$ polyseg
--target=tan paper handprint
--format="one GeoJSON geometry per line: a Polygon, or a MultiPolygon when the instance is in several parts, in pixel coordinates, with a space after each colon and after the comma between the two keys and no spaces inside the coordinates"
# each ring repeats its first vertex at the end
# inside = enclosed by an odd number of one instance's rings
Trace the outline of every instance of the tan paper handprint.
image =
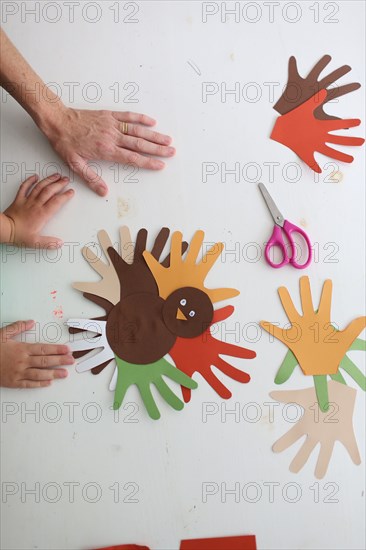
{"type": "Polygon", "coordinates": [[[275,442],[272,448],[274,452],[282,452],[298,441],[301,437],[306,436],[302,446],[290,464],[290,471],[296,473],[300,471],[306,463],[315,447],[320,444],[319,454],[315,470],[315,476],[319,479],[323,478],[326,474],[336,441],[340,441],[347,450],[354,464],[360,464],[361,460],[353,428],[353,416],[356,394],[356,390],[346,385],[332,380],[328,384],[331,409],[326,413],[319,410],[316,393],[313,387],[305,389],[288,391],[275,391],[270,393],[271,398],[283,403],[295,403],[301,406],[304,410],[303,416],[291,429],[275,442]]]}

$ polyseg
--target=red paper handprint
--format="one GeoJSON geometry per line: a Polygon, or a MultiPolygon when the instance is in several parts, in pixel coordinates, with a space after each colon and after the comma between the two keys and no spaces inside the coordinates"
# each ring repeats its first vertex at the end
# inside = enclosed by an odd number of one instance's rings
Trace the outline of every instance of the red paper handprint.
{"type": "MultiPolygon", "coordinates": [[[[216,367],[226,375],[239,382],[244,383],[250,382],[250,375],[234,367],[220,357],[222,355],[250,359],[256,357],[256,353],[248,349],[235,345],[224,342],[213,337],[211,331],[211,327],[215,324],[226,319],[234,312],[234,306],[227,306],[214,312],[213,320],[211,324],[204,333],[194,338],[182,338],[178,337],[173,347],[169,353],[175,363],[176,367],[191,377],[195,372],[199,372],[217,393],[224,399],[229,399],[232,395],[228,388],[220,381],[212,371],[212,366],[216,367]]],[[[191,390],[182,386],[182,394],[185,402],[189,402],[191,397],[191,390]]]]}
{"type": "Polygon", "coordinates": [[[321,170],[314,157],[314,153],[318,152],[337,160],[349,163],[353,161],[353,157],[330,147],[325,144],[329,143],[348,146],[360,146],[366,141],[362,138],[331,134],[332,131],[351,128],[360,125],[360,119],[319,120],[315,117],[314,113],[317,108],[324,103],[327,97],[327,90],[322,90],[316,94],[298,107],[284,115],[278,117],[270,137],[274,140],[288,147],[292,150],[312,169],[316,172],[321,173],[321,170]]]}

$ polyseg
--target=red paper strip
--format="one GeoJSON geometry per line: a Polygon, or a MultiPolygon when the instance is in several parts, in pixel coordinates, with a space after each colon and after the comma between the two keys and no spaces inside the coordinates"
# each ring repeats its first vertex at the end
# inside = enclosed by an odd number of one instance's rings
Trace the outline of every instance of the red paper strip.
{"type": "Polygon", "coordinates": [[[181,541],[180,550],[257,550],[255,535],[248,535],[246,536],[223,537],[217,538],[193,539],[181,541]]]}

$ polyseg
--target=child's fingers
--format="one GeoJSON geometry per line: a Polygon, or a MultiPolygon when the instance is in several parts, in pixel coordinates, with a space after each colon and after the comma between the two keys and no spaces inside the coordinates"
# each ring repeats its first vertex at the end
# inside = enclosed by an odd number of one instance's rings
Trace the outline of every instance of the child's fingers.
{"type": "Polygon", "coordinates": [[[46,387],[50,385],[51,385],[52,381],[50,380],[38,381],[26,380],[23,380],[19,381],[19,385],[16,387],[23,388],[35,388],[46,387]]]}
{"type": "Polygon", "coordinates": [[[26,197],[28,193],[32,186],[36,183],[39,178],[37,174],[34,174],[25,180],[20,186],[16,196],[17,199],[22,199],[26,197]]]}
{"type": "Polygon", "coordinates": [[[28,361],[29,367],[40,368],[44,368],[44,369],[57,367],[64,365],[72,365],[75,361],[72,355],[58,355],[46,356],[29,356],[28,361]]]}
{"type": "Polygon", "coordinates": [[[59,238],[50,236],[39,236],[37,242],[33,244],[34,247],[37,246],[41,248],[50,249],[57,249],[62,247],[63,245],[63,240],[59,238]]]}
{"type": "Polygon", "coordinates": [[[69,189],[63,193],[59,193],[51,197],[45,205],[45,207],[47,210],[47,216],[53,216],[57,212],[73,197],[74,193],[74,189],[69,189]]]}
{"type": "Polygon", "coordinates": [[[45,355],[49,356],[54,355],[70,355],[70,350],[69,346],[65,345],[47,344],[38,343],[36,344],[27,344],[26,350],[29,355],[34,356],[41,356],[45,355]]]}
{"type": "Polygon", "coordinates": [[[32,191],[30,196],[35,199],[41,192],[41,191],[49,185],[58,181],[62,178],[61,174],[57,173],[55,173],[42,180],[36,185],[32,191]]]}
{"type": "Polygon", "coordinates": [[[68,375],[68,371],[65,369],[50,369],[28,368],[25,374],[28,380],[37,381],[50,381],[55,379],[66,378],[68,375]]]}
{"type": "Polygon", "coordinates": [[[39,203],[43,205],[47,203],[53,196],[61,192],[69,183],[69,179],[66,177],[50,183],[43,188],[38,194],[36,198],[39,203]]]}
{"type": "Polygon", "coordinates": [[[8,325],[0,330],[0,334],[1,342],[3,342],[20,334],[26,331],[31,329],[34,325],[35,322],[32,319],[27,321],[17,321],[8,325]]]}

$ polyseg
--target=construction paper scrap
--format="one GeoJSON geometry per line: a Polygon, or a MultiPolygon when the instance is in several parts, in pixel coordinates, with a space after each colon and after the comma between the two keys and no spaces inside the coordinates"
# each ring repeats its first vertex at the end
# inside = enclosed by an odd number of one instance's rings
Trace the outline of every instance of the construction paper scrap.
{"type": "Polygon", "coordinates": [[[119,545],[106,547],[98,549],[96,550],[151,550],[148,548],[150,547],[133,544],[122,544],[124,545],[119,545]]]}
{"type": "Polygon", "coordinates": [[[256,541],[256,537],[253,535],[247,535],[245,536],[237,536],[213,538],[190,539],[182,540],[180,546],[180,550],[257,550],[256,541]]]}
{"type": "Polygon", "coordinates": [[[209,249],[200,262],[196,263],[204,238],[204,231],[197,231],[194,235],[190,244],[185,258],[182,258],[181,247],[182,249],[182,235],[179,231],[175,231],[172,236],[170,264],[168,267],[164,267],[155,259],[151,253],[145,251],[143,255],[158,285],[160,296],[165,299],[172,293],[182,287],[193,287],[199,289],[207,294],[212,303],[230,298],[238,295],[240,293],[235,289],[224,288],[214,289],[208,289],[204,286],[204,282],[209,272],[223,251],[223,243],[216,243],[209,249]]]}
{"type": "Polygon", "coordinates": [[[350,71],[352,67],[345,65],[333,71],[323,78],[319,79],[320,74],[330,62],[332,58],[330,55],[324,55],[316,64],[305,78],[301,77],[298,71],[296,57],[290,56],[288,67],[288,80],[284,92],[276,103],[273,108],[282,115],[287,113],[302,104],[322,89],[327,89],[327,96],[324,102],[315,109],[314,113],[316,118],[322,120],[333,120],[339,118],[324,112],[323,107],[325,103],[347,94],[360,88],[360,83],[353,83],[327,88],[350,71]]]}
{"type": "Polygon", "coordinates": [[[319,375],[336,374],[342,359],[353,342],[366,325],[366,317],[360,317],[354,320],[343,330],[336,331],[330,321],[332,290],[332,280],[326,280],[323,286],[319,307],[316,312],[313,306],[309,278],[305,276],[300,278],[300,293],[303,313],[302,317],[297,311],[286,288],[281,286],[278,291],[283,307],[291,324],[290,329],[282,329],[266,321],[261,321],[260,326],[284,343],[295,355],[302,370],[305,375],[319,375]]]}
{"type": "Polygon", "coordinates": [[[314,153],[318,152],[336,160],[349,163],[353,161],[353,157],[330,147],[327,143],[349,146],[361,146],[365,141],[363,138],[338,135],[329,132],[346,129],[360,125],[360,119],[319,120],[314,116],[315,109],[323,105],[327,97],[328,92],[322,89],[319,93],[312,96],[307,101],[291,111],[277,118],[273,129],[270,138],[288,147],[293,151],[313,170],[318,173],[321,173],[321,169],[314,157],[314,153]]]}
{"type": "Polygon", "coordinates": [[[336,441],[340,441],[347,450],[354,464],[360,464],[361,460],[353,428],[353,414],[356,394],[356,390],[344,384],[332,380],[328,383],[329,397],[331,408],[327,414],[316,407],[317,398],[314,387],[299,390],[283,391],[276,391],[269,393],[272,399],[286,404],[295,403],[301,406],[304,410],[303,416],[291,429],[275,442],[272,448],[274,452],[282,452],[294,444],[302,437],[306,436],[304,443],[290,464],[290,471],[296,473],[300,471],[306,463],[315,447],[320,444],[319,454],[315,470],[315,476],[319,479],[324,477],[328,468],[336,441]]]}
{"type": "Polygon", "coordinates": [[[114,400],[114,409],[120,408],[128,388],[132,385],[137,385],[146,408],[149,415],[152,419],[157,419],[161,417],[150,388],[153,383],[163,398],[170,406],[176,410],[181,410],[185,404],[177,397],[164,380],[163,376],[167,377],[176,382],[191,389],[197,388],[197,383],[189,377],[169,363],[163,358],[153,364],[143,365],[138,365],[130,364],[116,356],[116,361],[118,369],[118,376],[114,400]]]}
{"type": "MultiPolygon", "coordinates": [[[[203,334],[189,340],[182,338],[177,339],[169,354],[172,358],[177,368],[186,374],[191,377],[197,371],[223,399],[229,399],[232,395],[228,388],[224,385],[212,371],[212,367],[218,368],[221,372],[235,380],[242,383],[246,383],[250,381],[250,376],[246,373],[234,367],[221,358],[221,355],[225,355],[247,359],[257,357],[255,352],[242,347],[221,341],[213,337],[211,330],[212,326],[226,319],[233,313],[234,309],[231,305],[214,312],[212,323],[203,334]]],[[[185,402],[189,402],[191,397],[191,390],[187,387],[182,386],[182,394],[185,402]]]]}

